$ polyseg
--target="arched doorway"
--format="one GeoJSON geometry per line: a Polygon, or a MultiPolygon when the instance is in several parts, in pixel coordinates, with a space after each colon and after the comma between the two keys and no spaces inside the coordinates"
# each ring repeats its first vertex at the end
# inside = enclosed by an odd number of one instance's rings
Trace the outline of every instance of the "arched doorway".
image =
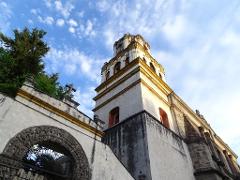
{"type": "MultiPolygon", "coordinates": [[[[90,170],[87,158],[81,146],[75,138],[69,133],[62,129],[56,127],[50,126],[37,126],[25,129],[19,133],[9,141],[4,150],[1,156],[10,160],[5,160],[4,164],[5,163],[10,167],[15,166],[10,171],[16,171],[16,168],[23,169],[26,171],[30,171],[44,176],[44,180],[64,179],[79,180],[89,180],[91,176],[90,174],[90,170]]],[[[13,178],[14,176],[14,172],[9,172],[13,178]]]]}
{"type": "Polygon", "coordinates": [[[42,175],[48,179],[55,180],[67,180],[72,179],[73,174],[74,160],[71,154],[63,147],[59,145],[52,142],[41,142],[41,143],[33,145],[28,151],[23,158],[22,162],[23,168],[27,172],[31,171],[33,173],[37,173],[41,175],[42,175]]]}

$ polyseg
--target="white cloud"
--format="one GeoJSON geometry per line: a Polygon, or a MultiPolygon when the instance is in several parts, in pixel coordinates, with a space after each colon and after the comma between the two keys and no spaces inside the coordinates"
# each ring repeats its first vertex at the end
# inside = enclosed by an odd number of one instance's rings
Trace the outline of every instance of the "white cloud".
{"type": "Polygon", "coordinates": [[[35,15],[37,15],[38,11],[37,9],[31,9],[30,12],[35,15]]]}
{"type": "Polygon", "coordinates": [[[95,35],[95,31],[93,29],[93,25],[92,21],[88,20],[87,21],[85,31],[86,36],[90,36],[88,35],[93,36],[95,35]]]}
{"type": "Polygon", "coordinates": [[[46,24],[52,25],[54,22],[54,21],[53,17],[48,16],[48,18],[47,16],[45,20],[46,24]]]}
{"type": "Polygon", "coordinates": [[[28,23],[31,24],[33,24],[33,21],[30,19],[28,19],[28,23]]]}
{"type": "Polygon", "coordinates": [[[225,32],[221,38],[220,36],[220,41],[221,45],[225,46],[226,47],[236,48],[237,46],[237,48],[240,47],[240,35],[235,32],[231,30],[229,30],[225,32]]]}
{"type": "Polygon", "coordinates": [[[172,0],[166,1],[165,0],[153,1],[155,0],[143,1],[137,1],[137,0],[129,2],[125,1],[117,0],[115,1],[107,1],[107,3],[104,1],[99,1],[96,6],[100,12],[105,12],[106,20],[107,18],[107,23],[103,26],[102,30],[104,35],[106,39],[106,46],[110,49],[115,40],[127,32],[137,34],[135,33],[140,33],[146,38],[153,38],[160,34],[162,25],[164,24],[166,19],[164,16],[171,13],[173,10],[172,4],[176,1],[172,0]]]}
{"type": "Polygon", "coordinates": [[[74,27],[78,26],[78,24],[74,19],[70,19],[68,22],[70,26],[74,27]]]}
{"type": "Polygon", "coordinates": [[[65,48],[63,49],[57,49],[52,47],[47,55],[46,60],[47,65],[48,69],[46,69],[50,72],[62,72],[66,74],[67,75],[71,75],[88,78],[91,82],[92,81],[99,84],[100,78],[99,76],[100,72],[99,66],[100,68],[105,60],[95,58],[85,54],[85,53],[80,51],[76,49],[65,48]],[[64,69],[61,68],[64,67],[64,69]]]}
{"type": "Polygon", "coordinates": [[[84,11],[81,11],[77,13],[80,18],[82,18],[84,15],[84,11]]]}
{"type": "Polygon", "coordinates": [[[178,14],[175,18],[170,21],[166,22],[162,28],[162,30],[167,39],[168,38],[170,42],[171,41],[178,44],[182,42],[179,42],[179,40],[183,39],[183,37],[185,33],[186,32],[190,33],[189,27],[190,27],[189,23],[184,22],[186,21],[184,17],[179,15],[178,14]],[[189,29],[186,29],[187,28],[189,29]]]}
{"type": "Polygon", "coordinates": [[[69,29],[68,29],[70,33],[73,33],[74,34],[76,30],[75,29],[74,27],[69,27],[69,29]]]}
{"type": "Polygon", "coordinates": [[[95,96],[95,92],[94,87],[88,87],[87,89],[81,90],[79,90],[83,87],[78,87],[76,92],[74,94],[74,99],[78,102],[80,103],[79,110],[86,114],[90,117],[93,118],[93,114],[92,110],[94,106],[94,102],[91,99],[95,96]]]}
{"type": "Polygon", "coordinates": [[[48,16],[45,18],[44,18],[40,16],[38,16],[39,23],[40,22],[48,25],[52,25],[54,22],[54,18],[49,16],[48,16]]]}
{"type": "Polygon", "coordinates": [[[44,0],[44,2],[45,6],[49,8],[51,10],[57,11],[59,13],[66,19],[70,16],[73,9],[75,8],[73,4],[72,5],[72,1],[66,1],[65,5],[64,3],[63,5],[62,0],[44,0]]]}
{"type": "Polygon", "coordinates": [[[62,4],[61,0],[57,0],[53,3],[55,3],[55,7],[57,11],[61,13],[65,18],[68,18],[69,17],[71,13],[74,8],[73,4],[69,1],[68,1],[64,4],[62,4]]]}
{"type": "Polygon", "coordinates": [[[85,22],[87,23],[83,23],[79,24],[79,25],[76,29],[76,33],[79,38],[86,37],[91,37],[89,38],[95,37],[96,33],[95,29],[94,28],[94,22],[89,19],[85,22]]]}
{"type": "Polygon", "coordinates": [[[62,27],[65,23],[64,19],[60,19],[62,18],[56,20],[56,25],[60,27],[62,27]]]}
{"type": "Polygon", "coordinates": [[[46,6],[46,7],[51,8],[52,6],[52,1],[50,0],[44,0],[44,2],[46,6]]]}
{"type": "Polygon", "coordinates": [[[105,0],[99,0],[98,2],[97,0],[96,6],[97,4],[97,9],[102,12],[103,12],[107,11],[110,7],[110,5],[109,1],[105,0]]]}
{"type": "Polygon", "coordinates": [[[65,73],[68,75],[72,75],[75,74],[77,67],[77,65],[75,64],[65,64],[64,69],[65,69],[65,73]]]}

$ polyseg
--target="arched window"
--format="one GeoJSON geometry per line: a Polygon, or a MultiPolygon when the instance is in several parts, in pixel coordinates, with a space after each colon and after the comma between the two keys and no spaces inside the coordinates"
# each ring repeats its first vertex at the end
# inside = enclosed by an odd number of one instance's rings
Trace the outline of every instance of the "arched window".
{"type": "Polygon", "coordinates": [[[160,117],[160,121],[163,125],[164,126],[168,128],[170,127],[169,124],[168,118],[167,114],[163,109],[159,108],[160,117]]]}
{"type": "Polygon", "coordinates": [[[156,72],[155,69],[154,65],[151,63],[150,64],[150,68],[155,72],[156,72]]]}
{"type": "Polygon", "coordinates": [[[108,80],[110,76],[110,71],[107,71],[106,74],[106,80],[108,80]]]}
{"type": "Polygon", "coordinates": [[[143,60],[146,64],[146,60],[143,56],[143,60]]]}
{"type": "Polygon", "coordinates": [[[119,71],[121,66],[121,62],[117,62],[114,67],[114,74],[118,72],[119,71]]]}
{"type": "Polygon", "coordinates": [[[129,57],[127,56],[125,60],[125,65],[129,64],[129,57]]]}
{"type": "Polygon", "coordinates": [[[116,107],[110,111],[109,114],[109,128],[113,126],[119,122],[119,107],[116,107]]]}

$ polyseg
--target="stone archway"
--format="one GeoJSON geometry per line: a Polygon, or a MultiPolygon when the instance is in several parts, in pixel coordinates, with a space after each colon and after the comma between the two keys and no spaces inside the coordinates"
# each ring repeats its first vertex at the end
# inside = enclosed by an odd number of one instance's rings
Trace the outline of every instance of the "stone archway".
{"type": "MultiPolygon", "coordinates": [[[[58,144],[64,147],[71,155],[74,161],[73,174],[73,180],[90,180],[91,175],[87,157],[86,156],[84,151],[81,146],[75,138],[69,133],[62,129],[56,127],[50,126],[35,126],[37,127],[32,127],[25,129],[19,133],[9,141],[4,150],[1,157],[9,158],[17,161],[21,161],[29,149],[34,145],[38,143],[50,142],[58,144]]],[[[8,163],[13,163],[14,166],[14,161],[9,160],[8,163]]]]}

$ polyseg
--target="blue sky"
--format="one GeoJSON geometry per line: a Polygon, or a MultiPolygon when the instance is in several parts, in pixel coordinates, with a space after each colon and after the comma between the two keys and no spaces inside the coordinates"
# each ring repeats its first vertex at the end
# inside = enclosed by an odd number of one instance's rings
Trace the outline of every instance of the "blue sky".
{"type": "Polygon", "coordinates": [[[62,83],[73,83],[77,89],[76,98],[80,103],[80,110],[91,116],[91,110],[94,105],[92,98],[95,94],[94,89],[100,82],[100,70],[103,63],[112,57],[112,44],[125,33],[141,34],[149,42],[153,56],[165,67],[167,81],[177,94],[194,109],[199,109],[217,133],[240,155],[240,133],[239,129],[240,93],[239,73],[240,69],[240,0],[198,0],[133,0],[129,1],[125,0],[34,0],[0,0],[0,31],[10,36],[12,35],[12,29],[32,28],[36,27],[44,30],[48,33],[45,38],[51,49],[44,59],[46,66],[46,71],[50,73],[56,72],[60,73],[60,79],[62,83]]]}

